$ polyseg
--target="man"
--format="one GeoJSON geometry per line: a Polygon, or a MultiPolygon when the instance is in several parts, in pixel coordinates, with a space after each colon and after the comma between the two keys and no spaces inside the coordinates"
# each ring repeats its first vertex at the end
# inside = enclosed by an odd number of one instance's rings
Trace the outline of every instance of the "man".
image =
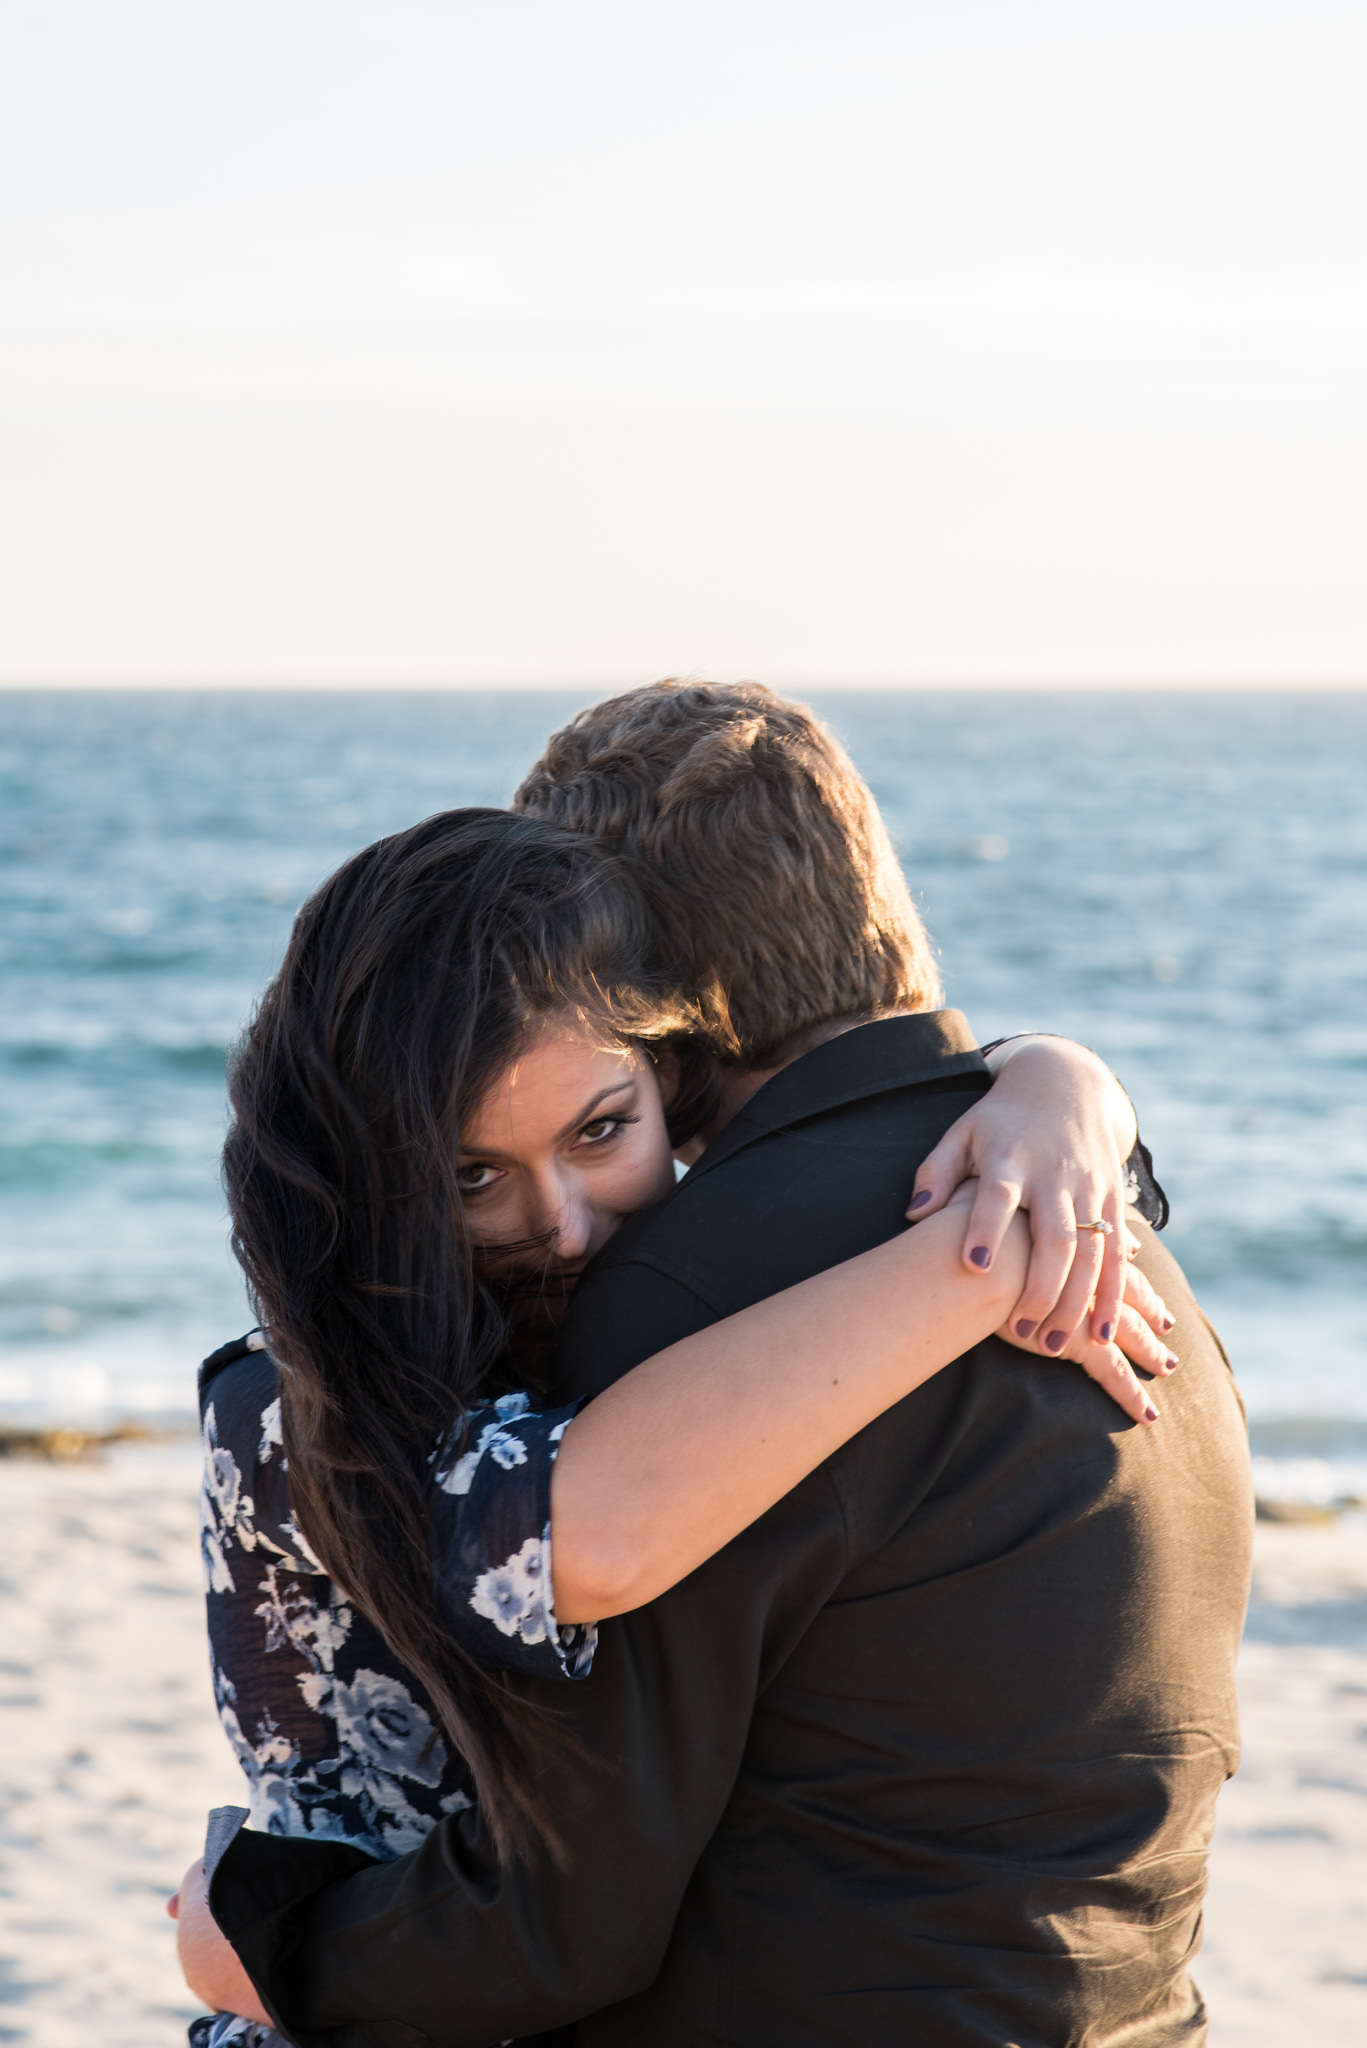
{"type": "MultiPolygon", "coordinates": [[[[1172,1262],[1141,1227],[1144,1265],[1177,1315],[1182,1370],[1168,1386],[1160,1430],[1131,1429],[1082,1376],[1027,1373],[992,1339],[878,1421],[711,1562],[651,1607],[605,1627],[592,1682],[552,1701],[583,1756],[547,1787],[565,1856],[499,1869],[470,1816],[446,1823],[409,1859],[370,1868],[355,1850],[239,1834],[216,1864],[214,1913],[292,2038],[468,2048],[577,2021],[576,2048],[733,2042],[748,2048],[1161,2044],[1202,2038],[1205,2015],[1190,1980],[1215,1794],[1236,1761],[1233,1666],[1246,1588],[1251,1509],[1241,1411],[1226,1360],[1172,1262]]],[[[925,940],[867,790],[810,716],[758,689],[663,685],[597,707],[555,738],[516,802],[611,843],[640,869],[668,957],[705,997],[733,1049],[722,1126],[670,1202],[627,1223],[582,1282],[562,1335],[555,1399],[594,1390],[687,1333],[887,1238],[902,1225],[913,1175],[988,1076],[963,1019],[941,1009],[925,940]]]]}

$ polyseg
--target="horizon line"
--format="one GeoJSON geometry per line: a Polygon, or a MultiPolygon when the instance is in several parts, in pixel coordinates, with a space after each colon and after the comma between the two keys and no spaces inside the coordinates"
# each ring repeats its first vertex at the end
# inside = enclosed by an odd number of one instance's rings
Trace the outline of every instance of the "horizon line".
{"type": "MultiPolygon", "coordinates": [[[[802,691],[901,693],[1072,692],[1274,693],[1315,692],[1345,694],[1367,692],[1367,673],[1357,676],[1126,675],[1064,676],[817,676],[728,672],[718,675],[672,672],[683,681],[764,682],[780,692],[802,691]]],[[[150,678],[61,676],[33,679],[0,676],[0,694],[89,693],[156,694],[323,694],[415,694],[620,692],[661,678],[637,674],[504,678],[445,677],[360,678],[323,676],[150,678]]]]}

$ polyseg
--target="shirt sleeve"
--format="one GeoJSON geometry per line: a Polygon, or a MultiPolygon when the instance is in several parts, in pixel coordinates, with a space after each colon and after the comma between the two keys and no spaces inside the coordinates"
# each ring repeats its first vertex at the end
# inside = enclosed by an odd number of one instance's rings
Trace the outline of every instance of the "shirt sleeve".
{"type": "Polygon", "coordinates": [[[554,1612],[551,1549],[550,1481],[560,1444],[581,1403],[540,1410],[526,1392],[514,1392],[470,1413],[454,1451],[437,1462],[433,1510],[442,1612],[455,1638],[481,1668],[549,1679],[582,1679],[591,1668],[598,1636],[595,1625],[559,1626],[554,1612]]]}
{"type": "MultiPolygon", "coordinates": [[[[582,1401],[544,1410],[520,1390],[469,1411],[457,1440],[434,1463],[432,1508],[439,1593],[445,1623],[472,1661],[485,1670],[556,1680],[584,1678],[591,1670],[598,1632],[591,1623],[561,1629],[555,1617],[551,1565],[550,1477],[562,1438],[582,1401]]],[[[258,1594],[233,1564],[239,1553],[281,1571],[327,1579],[295,1519],[283,1446],[276,1368],[264,1348],[220,1374],[206,1392],[203,1419],[205,1461],[200,1522],[212,1635],[239,1636],[260,1633],[258,1594]]]]}

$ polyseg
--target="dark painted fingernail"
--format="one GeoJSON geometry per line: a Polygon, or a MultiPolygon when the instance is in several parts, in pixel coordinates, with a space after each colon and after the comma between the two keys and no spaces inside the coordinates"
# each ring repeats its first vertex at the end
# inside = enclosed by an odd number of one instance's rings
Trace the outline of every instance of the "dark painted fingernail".
{"type": "Polygon", "coordinates": [[[1113,1322],[1108,1321],[1102,1325],[1099,1334],[1099,1341],[1105,1343],[1110,1341],[1115,1327],[1113,1322]]]}
{"type": "Polygon", "coordinates": [[[1034,1333],[1038,1326],[1037,1320],[1019,1319],[1015,1326],[1016,1334],[1023,1339],[1028,1339],[1034,1333]]]}
{"type": "Polygon", "coordinates": [[[1044,1346],[1050,1353],[1056,1353],[1062,1349],[1067,1340],[1067,1333],[1060,1330],[1052,1330],[1043,1339],[1044,1346]]]}
{"type": "Polygon", "coordinates": [[[1180,1363],[1180,1356],[1170,1351],[1166,1355],[1166,1362],[1169,1370],[1175,1369],[1180,1363]]]}
{"type": "Polygon", "coordinates": [[[980,1269],[985,1269],[990,1265],[991,1253],[988,1247],[980,1244],[969,1251],[969,1260],[980,1269]]]}
{"type": "Polygon", "coordinates": [[[1159,1411],[1151,1404],[1146,1406],[1144,1413],[1146,1422],[1156,1422],[1159,1418],[1159,1411]]]}
{"type": "Polygon", "coordinates": [[[1175,1317],[1166,1314],[1161,1323],[1161,1330],[1164,1335],[1175,1326],[1175,1317]]]}
{"type": "Polygon", "coordinates": [[[921,1190],[913,1198],[909,1206],[910,1211],[915,1211],[925,1206],[932,1198],[932,1192],[928,1190],[921,1190]]]}

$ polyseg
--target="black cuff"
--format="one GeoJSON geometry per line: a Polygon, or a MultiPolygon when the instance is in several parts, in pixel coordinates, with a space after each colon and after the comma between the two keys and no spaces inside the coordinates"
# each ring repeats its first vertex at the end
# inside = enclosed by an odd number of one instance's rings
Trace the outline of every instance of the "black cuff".
{"type": "Polygon", "coordinates": [[[276,2027],[301,2048],[324,2038],[291,2024],[286,1977],[302,1936],[301,1911],[327,1886],[374,1865],[377,1860],[349,1844],[267,1835],[245,1828],[245,1809],[225,1808],[211,1814],[205,1861],[208,1899],[213,1918],[234,1949],[276,2027]]]}

